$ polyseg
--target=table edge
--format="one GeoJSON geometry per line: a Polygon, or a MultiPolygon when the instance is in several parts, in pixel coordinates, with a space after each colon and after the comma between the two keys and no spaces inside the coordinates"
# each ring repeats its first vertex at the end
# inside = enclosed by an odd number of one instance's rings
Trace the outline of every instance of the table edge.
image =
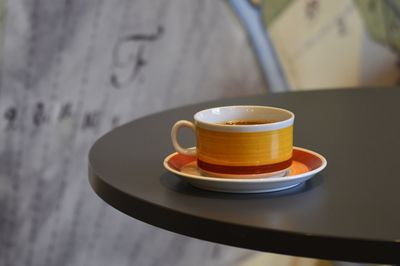
{"type": "Polygon", "coordinates": [[[91,165],[89,157],[89,183],[96,194],[108,204],[129,216],[146,223],[175,233],[203,240],[236,247],[288,255],[333,260],[366,263],[384,263],[389,264],[400,263],[400,242],[394,241],[380,241],[361,239],[351,239],[335,237],[304,234],[264,229],[260,230],[256,228],[235,224],[223,223],[172,210],[134,197],[112,186],[103,180],[95,171],[91,165]],[[358,247],[355,251],[354,246],[358,247]]]}

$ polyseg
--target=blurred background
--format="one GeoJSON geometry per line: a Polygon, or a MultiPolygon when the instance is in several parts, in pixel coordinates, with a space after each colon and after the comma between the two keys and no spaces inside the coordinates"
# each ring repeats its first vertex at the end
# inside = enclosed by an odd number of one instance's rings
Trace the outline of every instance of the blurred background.
{"type": "Polygon", "coordinates": [[[87,152],[95,140],[114,127],[143,116],[174,107],[218,98],[271,93],[309,89],[340,88],[370,86],[392,86],[398,84],[399,52],[399,1],[342,0],[338,1],[318,0],[253,1],[249,0],[172,0],[168,1],[124,0],[107,1],[103,0],[0,0],[0,57],[1,63],[0,108],[0,265],[136,265],[140,266],[155,265],[237,265],[246,266],[269,265],[330,265],[334,262],[303,259],[257,252],[215,244],[174,234],[130,218],[104,203],[90,188],[87,178],[87,152]]]}

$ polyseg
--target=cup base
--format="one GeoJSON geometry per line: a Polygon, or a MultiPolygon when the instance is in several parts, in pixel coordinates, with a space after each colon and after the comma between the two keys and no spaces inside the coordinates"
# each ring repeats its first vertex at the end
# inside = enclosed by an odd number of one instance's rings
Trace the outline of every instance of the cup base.
{"type": "Polygon", "coordinates": [[[197,157],[197,162],[198,168],[202,170],[205,173],[210,174],[221,177],[227,176],[231,177],[232,176],[237,176],[242,179],[245,176],[250,176],[251,179],[255,176],[267,177],[272,176],[277,176],[281,174],[291,166],[292,162],[292,158],[288,159],[288,160],[277,163],[266,165],[243,166],[223,165],[218,165],[211,163],[206,162],[198,158],[197,157]]]}
{"type": "Polygon", "coordinates": [[[289,171],[289,168],[273,172],[266,173],[248,174],[237,174],[221,173],[213,172],[205,170],[198,168],[199,171],[204,174],[208,176],[215,177],[223,178],[236,179],[253,179],[262,178],[279,177],[283,177],[287,175],[289,171]]]}

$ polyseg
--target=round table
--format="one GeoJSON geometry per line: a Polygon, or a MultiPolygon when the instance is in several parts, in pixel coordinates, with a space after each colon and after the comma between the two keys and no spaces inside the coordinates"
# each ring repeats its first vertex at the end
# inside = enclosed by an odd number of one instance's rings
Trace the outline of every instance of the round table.
{"type": "MultiPolygon", "coordinates": [[[[182,107],[151,115],[126,124],[113,130],[99,139],[92,147],[89,154],[89,180],[94,191],[108,204],[132,217],[158,227],[195,238],[249,249],[307,257],[358,262],[385,263],[400,263],[400,175],[397,171],[399,166],[400,132],[400,89],[392,88],[332,90],[282,93],[220,100],[182,107]],[[191,120],[195,112],[207,108],[227,105],[265,105],[285,108],[295,112],[294,145],[318,152],[328,160],[327,168],[300,186],[279,192],[252,194],[238,194],[215,192],[195,188],[163,167],[163,159],[173,152],[170,137],[170,129],[174,122],[181,119],[191,120]]],[[[183,130],[180,136],[181,142],[188,146],[195,143],[193,132],[183,130]]]]}

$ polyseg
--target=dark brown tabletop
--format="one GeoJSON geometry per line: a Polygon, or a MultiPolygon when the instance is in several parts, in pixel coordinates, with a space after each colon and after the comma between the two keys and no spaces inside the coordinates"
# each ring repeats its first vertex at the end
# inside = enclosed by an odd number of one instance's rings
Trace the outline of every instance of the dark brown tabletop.
{"type": "MultiPolygon", "coordinates": [[[[400,89],[394,88],[353,89],[299,92],[259,95],[252,97],[227,99],[187,106],[151,115],[118,127],[99,139],[92,147],[89,154],[89,180],[94,191],[110,205],[132,217],[161,228],[192,237],[219,243],[256,250],[300,256],[356,262],[389,263],[400,263],[400,99],[400,89]],[[300,186],[279,192],[251,194],[233,194],[207,191],[195,188],[163,168],[163,159],[173,151],[170,139],[170,129],[174,122],[180,119],[192,120],[193,113],[209,107],[240,104],[265,105],[285,108],[295,112],[294,144],[317,152],[325,156],[329,165],[320,173],[300,186]]],[[[183,131],[180,137],[186,146],[194,145],[193,132],[183,131]]]]}

